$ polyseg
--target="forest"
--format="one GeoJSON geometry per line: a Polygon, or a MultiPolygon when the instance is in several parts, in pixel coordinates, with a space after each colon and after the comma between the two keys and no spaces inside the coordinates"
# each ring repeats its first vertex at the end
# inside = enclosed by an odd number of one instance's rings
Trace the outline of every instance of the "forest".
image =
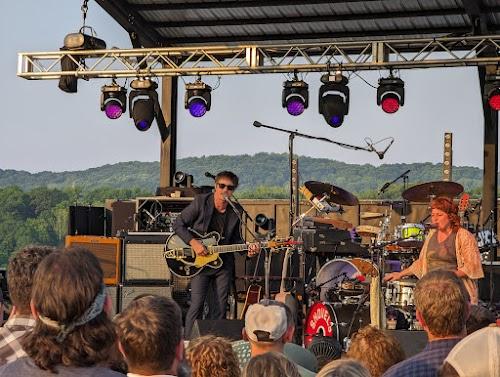
{"type": "MultiPolygon", "coordinates": [[[[0,170],[0,266],[5,265],[11,252],[29,244],[61,245],[67,232],[68,208],[72,205],[103,205],[106,199],[129,199],[142,196],[154,196],[159,178],[159,163],[133,161],[79,171],[54,173],[50,172],[33,173],[11,170],[0,170]]],[[[403,186],[401,181],[394,183],[383,195],[378,195],[378,189],[385,183],[391,181],[405,171],[410,170],[408,186],[441,179],[441,164],[422,163],[408,164],[389,164],[380,166],[347,164],[337,161],[300,156],[299,160],[300,182],[316,180],[333,184],[351,192],[361,199],[400,199],[403,186]]],[[[214,182],[204,176],[204,172],[216,173],[221,170],[233,170],[240,178],[240,186],[235,195],[239,198],[288,198],[288,155],[260,153],[255,155],[226,156],[222,155],[185,158],[177,161],[177,169],[193,175],[195,185],[210,185],[214,182]]],[[[462,184],[467,192],[476,198],[481,196],[482,170],[471,167],[453,167],[453,180],[462,184]]]]}

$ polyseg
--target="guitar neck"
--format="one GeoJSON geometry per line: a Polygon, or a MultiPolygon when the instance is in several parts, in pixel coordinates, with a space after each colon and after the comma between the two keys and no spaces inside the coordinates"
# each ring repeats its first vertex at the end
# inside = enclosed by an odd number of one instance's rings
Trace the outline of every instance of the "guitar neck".
{"type": "Polygon", "coordinates": [[[229,253],[233,252],[244,251],[248,249],[248,245],[246,244],[234,244],[230,245],[217,245],[207,246],[207,248],[210,252],[217,253],[229,253]]]}

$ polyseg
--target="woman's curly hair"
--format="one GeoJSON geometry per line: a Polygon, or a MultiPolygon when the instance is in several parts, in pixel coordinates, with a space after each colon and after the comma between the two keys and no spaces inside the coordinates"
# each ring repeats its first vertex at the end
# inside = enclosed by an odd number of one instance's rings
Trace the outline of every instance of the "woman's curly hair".
{"type": "Polygon", "coordinates": [[[192,377],[240,377],[240,370],[237,358],[229,341],[225,338],[208,335],[190,341],[189,345],[186,351],[186,358],[190,365],[192,370],[192,377]]]}

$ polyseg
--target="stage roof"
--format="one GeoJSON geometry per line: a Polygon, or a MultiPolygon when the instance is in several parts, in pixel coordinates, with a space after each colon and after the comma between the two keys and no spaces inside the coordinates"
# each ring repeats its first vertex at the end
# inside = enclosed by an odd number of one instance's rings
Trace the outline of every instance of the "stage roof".
{"type": "Polygon", "coordinates": [[[500,0],[307,0],[303,1],[293,0],[143,0],[96,0],[131,36],[136,47],[208,45],[229,45],[256,42],[261,43],[301,43],[385,39],[496,34],[500,29],[500,0]]]}

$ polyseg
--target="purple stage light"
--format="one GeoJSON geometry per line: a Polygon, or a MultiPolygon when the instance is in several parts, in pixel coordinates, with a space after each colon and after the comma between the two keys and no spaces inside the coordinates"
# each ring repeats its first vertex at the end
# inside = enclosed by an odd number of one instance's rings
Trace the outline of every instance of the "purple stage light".
{"type": "Polygon", "coordinates": [[[341,125],[342,123],[342,117],[338,115],[332,115],[330,119],[330,125],[334,127],[337,127],[341,125]]]}
{"type": "Polygon", "coordinates": [[[290,99],[287,102],[287,111],[290,115],[295,116],[297,116],[303,113],[305,108],[304,102],[299,98],[295,97],[290,99]]]}
{"type": "Polygon", "coordinates": [[[150,128],[151,124],[146,120],[139,120],[136,124],[136,128],[140,131],[146,131],[150,128]]]}
{"type": "Polygon", "coordinates": [[[189,102],[188,107],[190,114],[194,117],[202,117],[207,112],[207,108],[206,104],[203,100],[199,98],[195,98],[189,102]]]}
{"type": "Polygon", "coordinates": [[[109,101],[105,106],[105,112],[106,116],[110,119],[115,119],[119,118],[122,114],[123,112],[121,104],[117,101],[109,101]]]}

